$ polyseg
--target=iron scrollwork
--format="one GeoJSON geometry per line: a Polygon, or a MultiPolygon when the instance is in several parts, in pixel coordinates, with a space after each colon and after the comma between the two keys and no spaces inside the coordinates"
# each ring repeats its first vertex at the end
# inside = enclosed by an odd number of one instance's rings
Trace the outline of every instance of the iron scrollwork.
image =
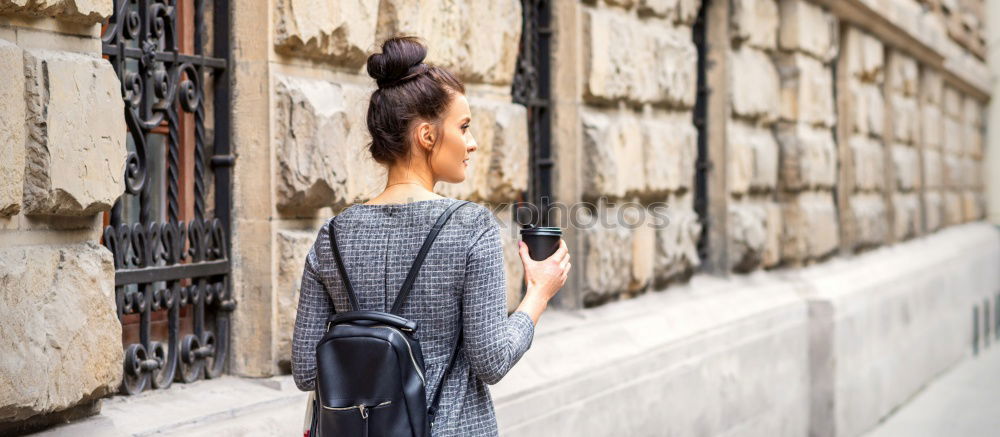
{"type": "Polygon", "coordinates": [[[113,254],[116,271],[116,299],[118,315],[125,329],[136,327],[132,324],[125,326],[126,318],[138,316],[138,341],[125,345],[124,376],[120,391],[131,395],[149,388],[167,388],[175,381],[189,382],[222,374],[228,347],[229,315],[236,306],[231,294],[229,245],[230,195],[229,123],[228,80],[228,4],[224,1],[212,2],[212,54],[204,53],[206,30],[204,0],[184,4],[193,15],[193,29],[181,29],[181,0],[115,0],[113,13],[102,36],[103,52],[119,76],[130,145],[125,168],[125,192],[111,210],[110,225],[104,229],[103,243],[113,254]],[[193,194],[181,198],[181,153],[193,154],[193,194]],[[206,87],[210,83],[213,91],[213,139],[206,138],[206,87]],[[182,117],[191,117],[194,125],[194,148],[182,147],[182,117]],[[165,318],[167,335],[155,336],[151,326],[165,318]],[[193,201],[193,214],[182,220],[182,201],[193,201]],[[193,39],[193,53],[184,53],[181,47],[188,36],[193,39]],[[205,165],[211,165],[214,187],[210,194],[205,165]],[[162,153],[154,152],[151,145],[155,136],[160,141],[162,153]],[[214,196],[214,208],[207,210],[207,196],[214,196]],[[181,30],[194,34],[180,35],[181,30]]]}

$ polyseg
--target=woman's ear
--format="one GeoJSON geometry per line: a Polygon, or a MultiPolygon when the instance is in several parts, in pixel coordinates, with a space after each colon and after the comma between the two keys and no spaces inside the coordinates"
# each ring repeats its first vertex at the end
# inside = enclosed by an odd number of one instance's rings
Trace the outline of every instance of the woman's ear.
{"type": "Polygon", "coordinates": [[[419,123],[416,130],[417,139],[417,143],[424,151],[429,153],[432,150],[435,143],[435,130],[432,124],[425,121],[419,123]]]}

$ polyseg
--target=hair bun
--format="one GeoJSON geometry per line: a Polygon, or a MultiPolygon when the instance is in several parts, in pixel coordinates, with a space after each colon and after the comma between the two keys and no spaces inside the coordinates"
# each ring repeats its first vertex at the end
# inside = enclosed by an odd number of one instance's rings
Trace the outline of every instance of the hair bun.
{"type": "Polygon", "coordinates": [[[367,61],[367,72],[375,80],[379,88],[384,88],[398,84],[417,76],[427,70],[427,66],[421,62],[426,58],[427,51],[425,46],[421,44],[418,38],[409,36],[401,36],[388,39],[381,46],[381,53],[372,54],[367,61]]]}

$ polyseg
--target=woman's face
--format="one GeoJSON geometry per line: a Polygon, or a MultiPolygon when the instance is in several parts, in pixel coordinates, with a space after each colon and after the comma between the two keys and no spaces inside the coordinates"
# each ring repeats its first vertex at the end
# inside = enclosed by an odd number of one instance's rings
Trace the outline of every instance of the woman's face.
{"type": "Polygon", "coordinates": [[[471,114],[467,99],[463,94],[454,93],[450,103],[442,118],[439,131],[441,135],[440,141],[431,153],[430,162],[431,171],[436,180],[452,183],[461,183],[467,178],[467,170],[471,162],[470,154],[478,148],[470,130],[471,114]]]}

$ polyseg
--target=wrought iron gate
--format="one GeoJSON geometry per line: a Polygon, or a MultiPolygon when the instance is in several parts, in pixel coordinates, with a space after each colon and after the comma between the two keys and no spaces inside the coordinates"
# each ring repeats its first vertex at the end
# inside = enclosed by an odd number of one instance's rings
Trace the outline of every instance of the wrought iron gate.
{"type": "Polygon", "coordinates": [[[224,369],[229,331],[229,313],[236,307],[231,294],[229,253],[231,172],[233,161],[229,141],[229,6],[227,1],[177,0],[114,0],[114,12],[102,36],[103,54],[113,65],[122,85],[129,148],[125,174],[126,189],[107,217],[102,243],[113,253],[116,270],[115,291],[118,315],[123,325],[124,376],[120,391],[127,394],[139,393],[148,387],[165,388],[175,381],[187,382],[219,376],[224,369]],[[206,39],[211,40],[211,51],[205,52],[206,39]]]}
{"type": "Polygon", "coordinates": [[[548,206],[553,200],[552,179],[554,162],[552,158],[551,143],[551,97],[550,74],[550,42],[552,34],[551,23],[551,4],[549,0],[522,0],[523,25],[518,59],[512,87],[512,98],[514,102],[525,105],[528,112],[528,127],[530,147],[530,166],[531,170],[529,192],[525,197],[538,207],[542,226],[547,226],[548,206]]]}

